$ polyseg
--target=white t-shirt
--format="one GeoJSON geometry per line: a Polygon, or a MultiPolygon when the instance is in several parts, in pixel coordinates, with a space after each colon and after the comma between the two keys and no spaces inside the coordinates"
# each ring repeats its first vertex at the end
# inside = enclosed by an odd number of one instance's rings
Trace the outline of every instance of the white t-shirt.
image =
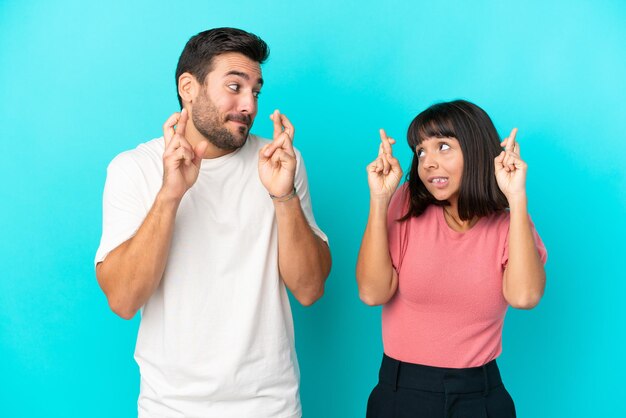
{"type": "MultiPolygon", "coordinates": [[[[141,374],[141,385],[138,403],[139,417],[255,417],[288,418],[301,416],[299,393],[299,370],[295,351],[292,315],[285,286],[279,275],[277,226],[273,204],[258,175],[258,151],[269,141],[252,135],[241,149],[219,158],[203,160],[197,182],[184,196],[179,206],[168,260],[161,283],[142,309],[135,355],[141,374]]],[[[164,140],[157,138],[119,155],[109,165],[103,199],[103,231],[95,262],[102,262],[109,252],[133,236],[147,215],[162,184],[164,140]]],[[[297,162],[295,185],[303,211],[314,233],[327,241],[325,234],[318,228],[313,217],[306,173],[300,153],[296,150],[297,162]]]]}

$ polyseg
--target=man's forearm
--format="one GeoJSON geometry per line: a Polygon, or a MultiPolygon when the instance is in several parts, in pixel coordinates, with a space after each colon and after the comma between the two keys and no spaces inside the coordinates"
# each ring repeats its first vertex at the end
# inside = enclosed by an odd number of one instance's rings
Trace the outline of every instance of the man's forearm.
{"type": "Polygon", "coordinates": [[[158,286],[162,277],[167,260],[177,211],[180,201],[176,199],[166,198],[159,194],[145,219],[135,235],[111,252],[102,263],[98,264],[96,271],[98,282],[106,295],[111,309],[120,316],[130,320],[145,303],[158,286]]]}
{"type": "Polygon", "coordinates": [[[301,208],[299,199],[296,197],[284,202],[274,201],[278,226],[278,242],[279,268],[282,279],[299,302],[306,306],[310,305],[322,296],[324,289],[324,283],[330,271],[331,261],[330,251],[327,244],[312,231],[301,208]]]}

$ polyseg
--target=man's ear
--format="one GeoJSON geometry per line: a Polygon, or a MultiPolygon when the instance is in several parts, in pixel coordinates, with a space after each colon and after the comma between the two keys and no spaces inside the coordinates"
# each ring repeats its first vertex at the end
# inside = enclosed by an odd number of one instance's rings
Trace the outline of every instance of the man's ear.
{"type": "Polygon", "coordinates": [[[198,94],[200,90],[200,85],[197,80],[195,76],[187,72],[185,72],[179,76],[178,83],[178,92],[182,100],[183,104],[189,103],[193,103],[198,94]]]}

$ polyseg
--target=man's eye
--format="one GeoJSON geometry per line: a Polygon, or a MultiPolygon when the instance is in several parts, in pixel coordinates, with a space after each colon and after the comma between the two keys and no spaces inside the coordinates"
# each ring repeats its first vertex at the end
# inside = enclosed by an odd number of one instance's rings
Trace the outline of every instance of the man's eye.
{"type": "Polygon", "coordinates": [[[262,91],[253,91],[253,95],[256,99],[257,98],[260,96],[261,92],[262,91]]]}
{"type": "Polygon", "coordinates": [[[229,88],[234,91],[238,91],[239,90],[239,86],[240,85],[232,83],[234,84],[229,84],[228,87],[229,88]]]}

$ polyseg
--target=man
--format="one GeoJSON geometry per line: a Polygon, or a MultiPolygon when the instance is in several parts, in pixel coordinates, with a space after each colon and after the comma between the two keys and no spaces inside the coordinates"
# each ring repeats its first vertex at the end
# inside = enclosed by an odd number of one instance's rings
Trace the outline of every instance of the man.
{"type": "Polygon", "coordinates": [[[285,285],[300,303],[308,306],[321,297],[331,263],[327,240],[313,218],[305,168],[298,151],[293,148],[294,129],[287,117],[276,111],[271,115],[274,125],[273,142],[249,134],[257,112],[257,101],[263,82],[260,66],[270,54],[266,43],[256,36],[238,29],[222,28],[202,32],[189,40],[179,59],[176,76],[181,112],[173,114],[163,125],[163,136],[117,156],[109,165],[103,200],[103,235],[96,257],[96,275],[112,310],[124,319],[131,319],[140,308],[142,313],[135,354],[142,377],[138,403],[139,417],[301,417],[298,388],[299,372],[295,353],[293,323],[285,285]]]}

